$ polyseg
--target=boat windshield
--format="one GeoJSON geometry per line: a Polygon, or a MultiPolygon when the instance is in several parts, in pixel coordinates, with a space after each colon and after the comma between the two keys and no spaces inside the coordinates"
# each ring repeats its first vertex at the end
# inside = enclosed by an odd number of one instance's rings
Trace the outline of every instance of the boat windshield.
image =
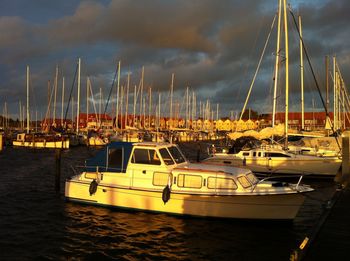
{"type": "Polygon", "coordinates": [[[186,160],[184,156],[176,146],[171,146],[173,147],[169,147],[168,149],[173,158],[177,164],[179,164],[185,162],[186,162],[186,160]]]}
{"type": "Polygon", "coordinates": [[[249,181],[254,185],[258,183],[258,179],[256,177],[253,173],[250,173],[246,175],[249,181]]]}
{"type": "Polygon", "coordinates": [[[163,158],[164,163],[167,165],[171,165],[175,164],[175,163],[172,158],[169,152],[166,148],[163,148],[159,150],[160,153],[162,158],[163,158]]]}
{"type": "Polygon", "coordinates": [[[185,162],[186,162],[186,158],[184,156],[176,146],[171,146],[173,147],[163,148],[159,150],[159,151],[163,159],[165,164],[168,165],[179,164],[185,162]]]}

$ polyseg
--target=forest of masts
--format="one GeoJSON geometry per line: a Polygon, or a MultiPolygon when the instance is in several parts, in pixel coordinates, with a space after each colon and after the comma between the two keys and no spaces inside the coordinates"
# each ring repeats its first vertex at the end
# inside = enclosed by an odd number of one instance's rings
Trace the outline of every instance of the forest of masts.
{"type": "MultiPolygon", "coordinates": [[[[165,98],[161,92],[152,90],[152,87],[145,88],[144,83],[144,79],[145,71],[143,66],[139,83],[131,87],[131,73],[127,72],[125,84],[121,84],[121,61],[118,62],[116,73],[107,98],[105,98],[101,87],[97,95],[94,93],[90,77],[86,77],[86,101],[81,102],[81,81],[80,77],[81,65],[81,61],[79,57],[71,91],[69,90],[69,97],[67,102],[66,98],[67,94],[65,83],[65,78],[63,75],[61,89],[58,83],[59,73],[59,69],[56,65],[55,76],[52,85],[50,79],[48,82],[48,95],[47,108],[43,118],[42,112],[38,116],[38,110],[33,110],[29,93],[34,93],[31,83],[29,65],[26,69],[27,80],[26,82],[27,94],[26,105],[20,100],[18,103],[18,118],[14,121],[10,115],[7,102],[4,103],[2,116],[0,118],[0,127],[5,130],[11,128],[24,130],[26,123],[30,125],[30,129],[38,130],[42,126],[68,126],[68,122],[74,123],[69,126],[79,129],[79,119],[81,113],[94,114],[101,125],[102,118],[107,112],[109,105],[113,108],[109,111],[109,115],[113,119],[113,126],[117,129],[128,127],[133,127],[141,129],[148,129],[155,128],[159,129],[161,118],[168,120],[167,128],[176,128],[173,124],[181,119],[184,121],[184,128],[189,129],[192,122],[198,119],[213,121],[219,119],[219,104],[216,104],[216,108],[211,103],[209,99],[197,102],[197,96],[195,92],[188,87],[186,87],[184,95],[180,98],[176,99],[174,95],[174,89],[175,73],[171,74],[170,90],[165,98]],[[83,111],[79,105],[85,102],[85,111],[83,111]],[[59,88],[62,92],[59,98],[59,88]],[[116,117],[119,121],[116,125],[116,117]],[[114,92],[115,98],[111,97],[114,92]]],[[[231,120],[233,116],[233,111],[231,111],[231,120]]]]}

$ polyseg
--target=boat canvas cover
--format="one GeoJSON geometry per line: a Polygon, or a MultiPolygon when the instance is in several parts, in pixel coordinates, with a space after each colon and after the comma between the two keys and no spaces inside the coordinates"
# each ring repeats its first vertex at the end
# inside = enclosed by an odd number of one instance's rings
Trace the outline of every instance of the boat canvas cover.
{"type": "Polygon", "coordinates": [[[103,150],[99,151],[93,158],[86,160],[85,165],[87,171],[96,171],[98,166],[98,171],[122,172],[126,172],[126,168],[129,160],[133,145],[133,142],[113,142],[105,146],[103,150]]]}

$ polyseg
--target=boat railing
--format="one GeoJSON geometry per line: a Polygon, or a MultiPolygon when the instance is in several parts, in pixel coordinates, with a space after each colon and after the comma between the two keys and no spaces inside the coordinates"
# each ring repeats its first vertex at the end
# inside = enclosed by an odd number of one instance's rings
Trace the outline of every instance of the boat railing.
{"type": "Polygon", "coordinates": [[[75,175],[79,174],[79,170],[78,172],[77,169],[81,170],[80,173],[81,171],[94,172],[98,172],[96,173],[103,172],[124,172],[127,170],[124,168],[118,167],[120,168],[113,167],[109,167],[96,165],[88,166],[89,165],[81,166],[77,166],[73,167],[71,164],[71,169],[72,169],[75,175]]]}
{"type": "Polygon", "coordinates": [[[295,178],[294,179],[298,178],[298,181],[295,186],[295,190],[298,191],[300,185],[302,180],[306,174],[301,174],[303,175],[283,175],[269,176],[261,179],[252,186],[251,192],[253,192],[258,185],[266,181],[274,180],[278,180],[280,181],[275,183],[281,186],[284,186],[290,184],[289,182],[283,182],[280,180],[285,179],[295,178]]]}

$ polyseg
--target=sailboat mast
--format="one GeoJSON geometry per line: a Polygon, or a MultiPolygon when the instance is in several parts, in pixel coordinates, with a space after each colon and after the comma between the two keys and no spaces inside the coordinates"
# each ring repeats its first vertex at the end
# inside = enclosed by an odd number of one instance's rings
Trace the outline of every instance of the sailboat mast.
{"type": "Polygon", "coordinates": [[[116,104],[116,120],[115,125],[116,123],[116,129],[118,129],[118,123],[119,107],[119,97],[120,81],[120,71],[121,61],[119,61],[118,64],[118,71],[117,88],[117,95],[116,99],[117,97],[116,104]]]}
{"type": "Polygon", "coordinates": [[[289,106],[289,55],[288,36],[288,30],[287,11],[286,0],[283,0],[284,18],[285,39],[285,75],[286,73],[285,80],[285,148],[287,148],[288,142],[288,126],[289,106]]]}
{"type": "Polygon", "coordinates": [[[137,87],[135,84],[134,89],[134,93],[133,108],[133,127],[135,127],[136,115],[136,101],[137,97],[136,96],[137,91],[137,87]]]}
{"type": "Polygon", "coordinates": [[[142,114],[143,104],[142,106],[143,102],[143,91],[144,75],[144,65],[142,68],[141,78],[140,93],[140,116],[139,114],[140,122],[140,127],[142,127],[142,114]]]}
{"type": "Polygon", "coordinates": [[[54,86],[54,100],[53,117],[53,126],[56,126],[56,107],[57,95],[58,79],[58,65],[56,65],[55,77],[54,86]]]}
{"type": "Polygon", "coordinates": [[[101,113],[102,99],[102,89],[100,86],[100,94],[99,109],[99,114],[98,121],[99,125],[97,126],[101,127],[101,113]]]}
{"type": "MultiPolygon", "coordinates": [[[[22,121],[22,108],[21,101],[19,101],[19,118],[20,128],[21,132],[23,130],[22,121]]],[[[2,126],[4,129],[4,119],[2,116],[2,126]]]]}
{"type": "Polygon", "coordinates": [[[77,102],[77,107],[76,124],[76,131],[78,134],[79,130],[79,125],[80,103],[80,83],[81,85],[80,81],[81,67],[81,60],[79,57],[78,62],[78,85],[77,102]]]}
{"type": "Polygon", "coordinates": [[[281,1],[283,0],[279,0],[278,15],[277,39],[276,52],[275,68],[274,83],[274,90],[273,103],[272,122],[272,127],[276,126],[275,125],[276,104],[277,102],[277,91],[278,77],[279,61],[280,43],[281,23],[281,1]]]}
{"type": "Polygon", "coordinates": [[[27,133],[31,132],[30,131],[30,120],[29,103],[29,66],[27,66],[26,75],[26,82],[27,98],[26,110],[27,116],[27,133]]]}
{"type": "Polygon", "coordinates": [[[299,22],[300,43],[300,76],[301,94],[301,108],[302,116],[301,114],[302,120],[302,130],[304,130],[304,121],[305,123],[304,112],[304,74],[303,55],[303,49],[302,32],[302,28],[301,17],[299,14],[298,18],[299,22]]]}
{"type": "MultiPolygon", "coordinates": [[[[174,77],[174,73],[172,73],[171,85],[170,96],[170,111],[169,120],[171,124],[173,122],[172,117],[173,117],[172,113],[173,115],[173,91],[174,77]]],[[[169,128],[171,129],[172,126],[170,124],[169,128]]]]}
{"type": "Polygon", "coordinates": [[[334,129],[336,130],[338,129],[337,122],[337,105],[336,107],[337,101],[337,85],[336,68],[336,58],[337,57],[333,56],[333,121],[334,129]]]}
{"type": "Polygon", "coordinates": [[[325,64],[326,76],[325,74],[326,78],[325,80],[326,82],[326,111],[329,111],[329,59],[328,54],[325,58],[325,64]]]}
{"type": "Polygon", "coordinates": [[[129,99],[129,95],[130,79],[130,72],[128,72],[127,79],[127,86],[126,99],[125,114],[125,128],[128,124],[128,113],[129,99]]]}
{"type": "Polygon", "coordinates": [[[61,126],[63,126],[63,116],[64,104],[65,84],[65,77],[63,77],[62,80],[62,102],[61,107],[62,105],[61,110],[61,126]]]}
{"type": "Polygon", "coordinates": [[[149,91],[149,106],[148,110],[149,108],[148,113],[148,127],[151,128],[151,116],[152,100],[152,89],[150,86],[149,91]]]}
{"type": "Polygon", "coordinates": [[[86,88],[86,127],[88,126],[89,110],[89,87],[90,81],[89,77],[87,77],[86,88]]]}

